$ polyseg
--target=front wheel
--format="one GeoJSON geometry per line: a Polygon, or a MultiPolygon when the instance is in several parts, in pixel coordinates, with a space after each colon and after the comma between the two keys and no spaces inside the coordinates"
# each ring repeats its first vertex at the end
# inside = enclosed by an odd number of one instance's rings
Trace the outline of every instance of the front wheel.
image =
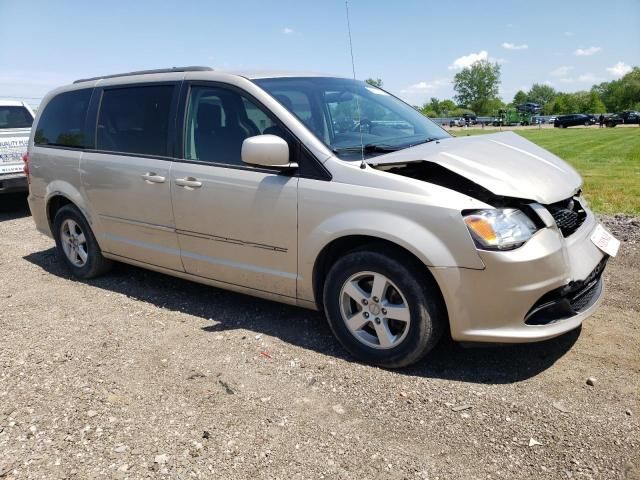
{"type": "Polygon", "coordinates": [[[75,277],[86,279],[95,277],[107,271],[111,267],[111,262],[104,258],[93,233],[87,221],[80,211],[74,205],[65,205],[56,213],[53,226],[58,256],[75,277]]]}
{"type": "Polygon", "coordinates": [[[390,256],[372,250],[359,250],[346,255],[335,263],[328,273],[324,288],[324,307],[330,327],[343,346],[355,357],[364,362],[390,368],[404,367],[418,361],[435,346],[442,334],[446,320],[439,291],[435,282],[428,273],[416,266],[412,260],[402,255],[390,256]]]}

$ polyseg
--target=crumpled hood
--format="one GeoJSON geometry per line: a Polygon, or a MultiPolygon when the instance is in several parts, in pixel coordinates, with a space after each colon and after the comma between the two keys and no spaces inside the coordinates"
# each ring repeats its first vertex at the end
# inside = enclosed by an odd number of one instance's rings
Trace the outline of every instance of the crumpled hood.
{"type": "Polygon", "coordinates": [[[502,133],[445,139],[416,146],[371,159],[369,163],[376,165],[388,165],[422,160],[438,164],[470,180],[497,195],[533,200],[543,204],[549,204],[569,198],[581,187],[582,180],[579,174],[563,160],[513,132],[502,133]]]}

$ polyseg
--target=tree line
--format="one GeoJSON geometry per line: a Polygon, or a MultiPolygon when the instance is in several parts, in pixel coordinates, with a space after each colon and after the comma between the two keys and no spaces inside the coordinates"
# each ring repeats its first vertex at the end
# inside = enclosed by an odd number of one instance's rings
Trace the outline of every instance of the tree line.
{"type": "MultiPolygon", "coordinates": [[[[635,67],[620,79],[593,85],[590,90],[568,93],[559,91],[549,85],[536,83],[527,91],[519,90],[510,103],[505,103],[499,96],[499,92],[501,69],[499,64],[483,60],[463,69],[454,76],[453,83],[455,94],[454,98],[441,100],[434,97],[421,106],[414,107],[425,115],[431,117],[457,117],[469,113],[484,116],[495,115],[498,110],[512,108],[523,103],[530,102],[540,105],[542,109],[541,113],[545,115],[580,113],[590,113],[594,114],[619,112],[625,110],[640,110],[640,67],[635,67]]],[[[368,79],[367,82],[377,86],[382,86],[382,79],[368,79]]]]}

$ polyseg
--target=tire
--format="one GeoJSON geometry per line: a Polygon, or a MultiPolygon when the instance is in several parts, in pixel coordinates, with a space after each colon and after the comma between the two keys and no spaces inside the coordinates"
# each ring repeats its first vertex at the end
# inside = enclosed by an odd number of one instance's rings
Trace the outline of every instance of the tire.
{"type": "Polygon", "coordinates": [[[80,211],[73,205],[68,204],[59,209],[55,216],[53,224],[53,230],[58,258],[71,272],[73,276],[83,279],[93,278],[107,271],[111,266],[111,262],[103,257],[100,248],[88,223],[80,211]]]}
{"type": "Polygon", "coordinates": [[[445,311],[438,287],[430,275],[419,268],[410,257],[400,254],[392,256],[371,250],[357,250],[346,255],[337,261],[329,271],[324,285],[323,298],[324,309],[331,329],[340,342],[354,357],[363,362],[387,368],[405,367],[418,361],[436,345],[444,330],[446,319],[445,311]],[[383,293],[377,299],[372,289],[383,293]],[[348,327],[346,318],[355,320],[348,327]],[[382,279],[385,283],[375,283],[382,279]],[[353,299],[361,295],[363,299],[353,299]],[[377,287],[384,284],[384,288],[377,287]]]}

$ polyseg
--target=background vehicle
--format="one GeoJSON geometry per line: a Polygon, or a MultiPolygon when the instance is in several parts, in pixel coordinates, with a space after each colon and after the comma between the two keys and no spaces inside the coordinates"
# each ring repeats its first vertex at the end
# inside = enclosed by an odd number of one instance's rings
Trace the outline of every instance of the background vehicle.
{"type": "Polygon", "coordinates": [[[605,119],[605,123],[606,127],[611,128],[624,123],[624,121],[622,117],[618,114],[614,114],[607,116],[605,119]]]}
{"type": "Polygon", "coordinates": [[[29,187],[23,169],[23,156],[27,151],[29,136],[34,116],[30,107],[24,102],[9,100],[0,100],[0,193],[25,190],[29,187]]]}
{"type": "Polygon", "coordinates": [[[534,115],[539,114],[541,110],[541,106],[538,104],[532,102],[528,102],[526,103],[517,105],[515,109],[519,112],[534,114],[534,115]]]}
{"type": "Polygon", "coordinates": [[[532,116],[530,112],[513,110],[514,109],[500,109],[493,123],[494,126],[530,125],[532,122],[532,116]]]}
{"type": "Polygon", "coordinates": [[[596,118],[585,114],[571,114],[569,115],[562,115],[557,117],[554,121],[554,127],[559,128],[565,128],[573,126],[590,126],[596,123],[596,118]]]}
{"type": "Polygon", "coordinates": [[[640,112],[634,111],[624,111],[618,114],[618,116],[622,119],[622,123],[627,124],[639,124],[640,122],[640,112]]]}

